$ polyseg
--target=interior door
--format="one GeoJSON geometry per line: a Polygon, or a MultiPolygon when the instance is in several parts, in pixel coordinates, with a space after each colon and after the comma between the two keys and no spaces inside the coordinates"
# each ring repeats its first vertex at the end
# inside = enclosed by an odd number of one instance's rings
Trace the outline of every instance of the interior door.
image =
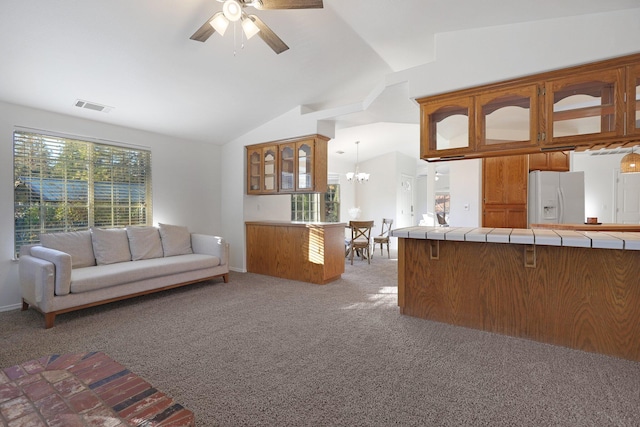
{"type": "Polygon", "coordinates": [[[640,174],[634,173],[628,173],[624,174],[617,171],[618,177],[616,181],[617,186],[616,219],[616,223],[629,224],[640,224],[640,174]]]}

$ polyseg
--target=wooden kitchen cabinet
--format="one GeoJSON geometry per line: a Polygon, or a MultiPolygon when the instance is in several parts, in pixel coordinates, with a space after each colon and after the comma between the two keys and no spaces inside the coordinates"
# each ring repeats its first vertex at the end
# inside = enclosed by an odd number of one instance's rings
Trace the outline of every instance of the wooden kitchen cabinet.
{"type": "Polygon", "coordinates": [[[421,153],[431,157],[453,157],[471,153],[475,151],[473,101],[473,97],[459,97],[421,104],[421,153]]]}
{"type": "Polygon", "coordinates": [[[626,97],[627,111],[626,132],[631,135],[640,135],[640,63],[632,66],[627,67],[626,74],[627,72],[627,86],[626,97]]]}
{"type": "Polygon", "coordinates": [[[624,68],[620,67],[605,70],[573,75],[548,81],[545,86],[546,90],[545,105],[546,127],[543,145],[583,145],[593,142],[598,143],[604,139],[618,137],[624,135],[624,68]]]}
{"type": "Polygon", "coordinates": [[[276,146],[263,146],[259,147],[247,148],[247,169],[248,173],[247,184],[247,194],[268,194],[277,192],[277,186],[276,163],[277,155],[276,146]]]}
{"type": "Polygon", "coordinates": [[[569,151],[575,149],[608,148],[635,145],[640,135],[640,54],[636,54],[461,90],[417,99],[421,112],[421,158],[428,161],[438,161],[465,158],[482,158],[509,155],[532,154],[550,150],[569,151]]]}
{"type": "Polygon", "coordinates": [[[246,147],[247,161],[247,194],[282,194],[302,192],[326,192],[327,184],[327,143],[329,139],[321,135],[313,135],[305,137],[271,142],[263,144],[252,145],[246,147]]]}
{"type": "Polygon", "coordinates": [[[558,172],[570,171],[570,153],[563,151],[556,151],[552,152],[544,152],[532,154],[529,155],[529,171],[537,170],[546,171],[560,171],[558,172]]]}
{"type": "Polygon", "coordinates": [[[482,227],[511,228],[527,228],[528,157],[523,155],[505,156],[489,158],[484,158],[482,168],[483,214],[482,227]]]}
{"type": "Polygon", "coordinates": [[[475,97],[475,103],[477,147],[478,151],[492,151],[537,146],[537,142],[539,131],[538,85],[533,84],[480,94],[475,97]]]}

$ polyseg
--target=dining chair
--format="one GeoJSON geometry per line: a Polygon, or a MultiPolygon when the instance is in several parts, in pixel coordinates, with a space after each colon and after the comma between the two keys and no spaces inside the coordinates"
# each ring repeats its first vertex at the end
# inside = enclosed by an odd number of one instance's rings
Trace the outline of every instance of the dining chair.
{"type": "Polygon", "coordinates": [[[368,262],[370,265],[371,255],[370,249],[371,245],[371,230],[374,224],[374,221],[350,221],[349,225],[351,229],[350,258],[351,265],[353,265],[354,252],[358,252],[362,260],[364,260],[365,254],[368,262]]]}
{"type": "Polygon", "coordinates": [[[439,226],[444,227],[448,227],[449,225],[446,220],[445,215],[444,213],[436,213],[437,219],[439,226]]]}
{"type": "Polygon", "coordinates": [[[390,258],[389,245],[390,236],[389,236],[391,228],[393,223],[393,219],[383,218],[382,221],[382,227],[380,235],[374,237],[374,245],[373,243],[374,249],[372,255],[372,257],[375,252],[375,248],[377,244],[380,244],[381,256],[383,255],[383,245],[386,244],[387,248],[388,258],[390,258]]]}

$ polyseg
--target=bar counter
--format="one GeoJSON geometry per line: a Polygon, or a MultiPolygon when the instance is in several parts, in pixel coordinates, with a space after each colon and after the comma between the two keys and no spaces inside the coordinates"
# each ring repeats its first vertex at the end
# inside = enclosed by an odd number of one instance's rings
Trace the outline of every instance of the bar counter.
{"type": "Polygon", "coordinates": [[[391,235],[398,238],[398,303],[401,314],[593,352],[640,361],[640,233],[534,229],[510,229],[439,227],[409,227],[391,231],[391,235]]]}
{"type": "Polygon", "coordinates": [[[340,278],[345,268],[345,223],[270,221],[251,221],[245,223],[246,233],[247,271],[271,276],[320,284],[325,284],[340,278]]]}

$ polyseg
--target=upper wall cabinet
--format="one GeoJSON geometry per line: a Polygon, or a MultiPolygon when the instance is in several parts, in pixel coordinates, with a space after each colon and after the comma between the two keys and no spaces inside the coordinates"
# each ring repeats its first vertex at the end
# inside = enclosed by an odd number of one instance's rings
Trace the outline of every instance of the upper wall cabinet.
{"type": "Polygon", "coordinates": [[[627,90],[626,94],[627,114],[627,118],[626,129],[628,134],[640,135],[640,63],[632,66],[627,67],[627,90]]]}
{"type": "Polygon", "coordinates": [[[549,81],[546,85],[546,93],[545,112],[547,119],[546,136],[543,143],[557,145],[582,144],[595,139],[599,141],[624,135],[624,94],[625,86],[623,77],[624,69],[618,68],[565,77],[549,81]]]}
{"type": "Polygon", "coordinates": [[[268,194],[277,192],[276,158],[277,154],[277,147],[273,145],[247,148],[247,169],[248,173],[247,188],[247,194],[268,194]]]}
{"type": "Polygon", "coordinates": [[[454,156],[471,152],[475,147],[473,136],[474,134],[473,98],[469,97],[459,97],[421,104],[421,132],[422,150],[431,156],[454,156]]]}
{"type": "Polygon", "coordinates": [[[539,87],[535,85],[527,85],[520,87],[515,87],[503,90],[489,92],[476,96],[476,104],[477,126],[476,130],[478,151],[503,150],[537,145],[538,133],[538,97],[539,87]]]}
{"type": "Polygon", "coordinates": [[[328,138],[320,135],[312,135],[312,136],[249,146],[246,147],[247,161],[247,194],[281,194],[303,192],[326,192],[327,186],[327,146],[328,138]]]}
{"type": "Polygon", "coordinates": [[[636,144],[640,138],[640,54],[628,56],[491,84],[418,99],[421,109],[421,158],[430,161],[535,153],[543,151],[581,149],[636,144]]]}

